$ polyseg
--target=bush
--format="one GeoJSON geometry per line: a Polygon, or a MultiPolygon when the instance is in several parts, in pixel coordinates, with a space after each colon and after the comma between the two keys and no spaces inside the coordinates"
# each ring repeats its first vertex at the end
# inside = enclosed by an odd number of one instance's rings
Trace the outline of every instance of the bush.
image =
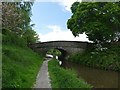
{"type": "Polygon", "coordinates": [[[6,45],[6,44],[9,45],[15,45],[23,47],[26,47],[27,45],[27,44],[26,40],[22,38],[22,37],[17,35],[17,34],[14,33],[9,31],[10,30],[4,29],[2,32],[2,43],[6,45]]]}
{"type": "Polygon", "coordinates": [[[78,53],[71,56],[69,57],[71,58],[67,59],[73,62],[81,64],[92,67],[96,67],[106,70],[111,70],[120,71],[120,56],[119,58],[120,52],[120,46],[110,45],[108,48],[108,49],[102,51],[92,50],[88,52],[89,51],[87,51],[83,53],[78,53]]]}

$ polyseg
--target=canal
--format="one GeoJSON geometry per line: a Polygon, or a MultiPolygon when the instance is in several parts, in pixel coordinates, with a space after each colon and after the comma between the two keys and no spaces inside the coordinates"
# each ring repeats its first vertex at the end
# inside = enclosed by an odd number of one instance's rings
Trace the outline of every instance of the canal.
{"type": "Polygon", "coordinates": [[[63,67],[67,69],[73,69],[75,72],[76,70],[76,72],[78,76],[78,78],[82,78],[88,83],[94,86],[94,88],[118,88],[118,87],[120,88],[119,82],[120,78],[119,77],[118,72],[112,71],[107,71],[99,69],[87,67],[82,65],[74,64],[76,63],[69,62],[65,60],[62,62],[62,67],[63,67]]]}

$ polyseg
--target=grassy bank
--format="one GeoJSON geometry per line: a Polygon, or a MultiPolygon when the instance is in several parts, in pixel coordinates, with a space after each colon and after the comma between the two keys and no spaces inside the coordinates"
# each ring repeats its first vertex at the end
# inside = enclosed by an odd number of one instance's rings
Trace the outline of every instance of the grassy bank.
{"type": "Polygon", "coordinates": [[[113,45],[109,46],[108,45],[108,49],[102,51],[92,50],[87,51],[89,50],[87,50],[83,53],[78,53],[74,55],[70,56],[71,57],[67,60],[74,62],[78,64],[80,64],[92,67],[99,68],[106,70],[109,70],[120,71],[120,47],[119,45],[117,46],[118,45],[114,46],[116,45],[112,46],[113,45]]]}
{"type": "Polygon", "coordinates": [[[26,47],[21,47],[16,45],[8,44],[3,44],[2,51],[2,87],[5,88],[29,88],[33,87],[34,81],[35,83],[36,76],[42,63],[42,56],[39,55],[34,52],[30,49],[26,47]]]}
{"type": "Polygon", "coordinates": [[[81,80],[77,78],[77,76],[74,71],[68,70],[61,68],[56,60],[53,60],[49,61],[49,66],[48,64],[49,70],[49,72],[51,80],[52,88],[89,88],[89,89],[93,86],[91,86],[85,82],[85,81],[81,79],[81,80]]]}

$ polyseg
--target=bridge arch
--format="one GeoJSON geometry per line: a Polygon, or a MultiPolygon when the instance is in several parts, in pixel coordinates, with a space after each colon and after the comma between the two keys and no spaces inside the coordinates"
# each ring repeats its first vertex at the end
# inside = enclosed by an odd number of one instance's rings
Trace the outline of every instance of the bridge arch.
{"type": "Polygon", "coordinates": [[[60,51],[61,53],[60,57],[59,55],[58,58],[58,59],[62,61],[63,60],[67,57],[68,53],[67,51],[61,48],[54,48],[60,51]]]}
{"type": "Polygon", "coordinates": [[[59,49],[57,50],[61,51],[62,55],[65,57],[67,57],[72,54],[79,52],[82,52],[80,53],[84,52],[85,49],[90,47],[94,45],[92,43],[77,41],[50,41],[48,42],[43,42],[31,44],[30,47],[35,51],[39,53],[44,55],[45,56],[48,50],[53,49],[59,49]]]}
{"type": "Polygon", "coordinates": [[[54,47],[47,49],[45,52],[45,54],[51,54],[52,56],[52,52],[48,52],[53,49],[54,49],[58,50],[61,54],[55,56],[58,56],[58,59],[62,61],[62,60],[66,59],[65,58],[68,54],[68,52],[63,48],[57,48],[59,47],[55,48],[57,47],[52,48],[54,47]]]}

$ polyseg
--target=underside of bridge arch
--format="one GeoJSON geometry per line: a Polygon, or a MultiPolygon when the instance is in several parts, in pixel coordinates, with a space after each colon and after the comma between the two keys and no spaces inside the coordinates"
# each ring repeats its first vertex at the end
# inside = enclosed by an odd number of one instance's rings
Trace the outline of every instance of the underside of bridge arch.
{"type": "Polygon", "coordinates": [[[67,58],[68,52],[66,50],[59,48],[54,48],[60,51],[61,53],[60,57],[59,55],[58,58],[58,59],[62,61],[65,60],[66,56],[67,58]]]}

